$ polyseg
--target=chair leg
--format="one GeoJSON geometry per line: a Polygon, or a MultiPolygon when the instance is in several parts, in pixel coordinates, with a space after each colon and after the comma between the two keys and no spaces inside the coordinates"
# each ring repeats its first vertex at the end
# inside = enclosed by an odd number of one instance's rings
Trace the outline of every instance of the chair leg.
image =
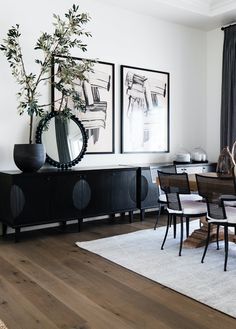
{"type": "Polygon", "coordinates": [[[186,236],[188,239],[189,235],[189,217],[186,217],[186,236]]]}
{"type": "Polygon", "coordinates": [[[180,239],[179,256],[181,256],[183,241],[183,219],[184,218],[180,217],[181,223],[180,221],[181,226],[180,239]]]}
{"type": "Polygon", "coordinates": [[[219,235],[220,225],[217,225],[217,229],[216,240],[217,246],[217,250],[219,250],[219,235]]]}
{"type": "Polygon", "coordinates": [[[228,270],[227,269],[228,252],[228,228],[227,223],[224,227],[224,235],[225,251],[225,256],[224,267],[224,271],[228,270]]]}
{"type": "Polygon", "coordinates": [[[158,223],[161,212],[161,207],[159,204],[159,208],[157,214],[157,218],[155,223],[154,230],[156,230],[158,223]]]}
{"type": "Polygon", "coordinates": [[[168,218],[167,222],[165,235],[161,246],[161,250],[163,250],[164,246],[168,233],[170,221],[171,216],[169,215],[171,214],[168,214],[168,218]]]}
{"type": "Polygon", "coordinates": [[[208,227],[207,238],[206,240],[204,252],[201,260],[201,263],[205,262],[204,261],[205,256],[208,248],[210,237],[210,235],[211,223],[208,223],[208,227]]]}
{"type": "Polygon", "coordinates": [[[170,213],[170,218],[169,227],[172,227],[172,220],[173,222],[173,237],[176,238],[176,215],[171,215],[170,213]]]}
{"type": "Polygon", "coordinates": [[[174,240],[176,237],[176,215],[173,215],[173,230],[174,240]]]}

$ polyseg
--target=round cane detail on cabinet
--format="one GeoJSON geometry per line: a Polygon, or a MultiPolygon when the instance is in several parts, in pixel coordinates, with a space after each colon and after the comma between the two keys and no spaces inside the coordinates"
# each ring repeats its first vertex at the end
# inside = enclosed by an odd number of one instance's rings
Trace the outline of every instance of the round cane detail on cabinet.
{"type": "Polygon", "coordinates": [[[87,181],[83,179],[80,179],[74,186],[72,195],[73,201],[74,206],[79,210],[85,209],[88,205],[91,199],[91,189],[87,181]]]}

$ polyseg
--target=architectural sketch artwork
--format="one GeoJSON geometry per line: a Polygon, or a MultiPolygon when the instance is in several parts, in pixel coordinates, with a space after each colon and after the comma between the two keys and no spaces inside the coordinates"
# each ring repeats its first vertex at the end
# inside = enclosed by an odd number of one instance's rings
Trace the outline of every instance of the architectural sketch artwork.
{"type": "MultiPolygon", "coordinates": [[[[86,111],[84,112],[75,110],[74,114],[79,118],[87,132],[88,140],[88,144],[87,153],[114,153],[114,64],[102,62],[96,62],[93,67],[93,72],[87,73],[87,81],[81,82],[79,79],[74,81],[76,90],[78,92],[79,96],[85,103],[86,111]]],[[[67,105],[73,108],[73,101],[67,105]]],[[[56,91],[55,89],[55,99],[57,99],[56,91]]],[[[81,59],[77,59],[75,60],[81,61],[81,59]]]]}
{"type": "Polygon", "coordinates": [[[122,153],[137,152],[168,152],[169,150],[168,126],[169,118],[169,74],[164,72],[154,71],[125,66],[121,66],[122,90],[122,153]]]}

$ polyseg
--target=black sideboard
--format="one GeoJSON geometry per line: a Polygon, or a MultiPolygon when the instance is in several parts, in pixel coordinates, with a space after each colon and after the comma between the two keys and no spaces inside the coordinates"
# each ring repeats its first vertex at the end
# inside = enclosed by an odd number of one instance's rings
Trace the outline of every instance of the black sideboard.
{"type": "MultiPolygon", "coordinates": [[[[15,229],[15,239],[18,240],[21,227],[59,222],[64,226],[68,220],[78,220],[78,227],[79,231],[84,218],[115,214],[128,212],[131,223],[134,211],[140,209],[141,219],[144,220],[145,210],[158,207],[157,202],[159,192],[156,183],[157,170],[170,163],[160,163],[151,165],[121,166],[86,168],[77,168],[69,170],[48,169],[44,169],[34,173],[22,173],[18,171],[0,172],[0,220],[3,225],[3,233],[6,232],[7,225],[15,229]]],[[[197,173],[204,172],[215,171],[216,164],[212,163],[206,164],[199,164],[177,165],[177,171],[182,172],[197,173]]]]}
{"type": "Polygon", "coordinates": [[[9,226],[15,229],[15,239],[18,240],[21,227],[50,223],[59,222],[63,224],[70,220],[77,219],[79,228],[84,218],[119,213],[129,212],[131,222],[133,215],[133,211],[137,209],[137,172],[138,168],[134,167],[120,166],[115,167],[82,169],[82,168],[70,170],[43,170],[33,173],[7,172],[0,172],[0,219],[3,225],[3,232],[6,232],[6,227],[9,226]]]}

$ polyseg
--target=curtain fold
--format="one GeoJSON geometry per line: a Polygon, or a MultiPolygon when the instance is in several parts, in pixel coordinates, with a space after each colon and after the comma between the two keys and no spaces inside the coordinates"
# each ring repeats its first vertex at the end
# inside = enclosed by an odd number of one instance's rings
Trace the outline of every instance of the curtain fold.
{"type": "Polygon", "coordinates": [[[232,147],[233,142],[236,140],[236,25],[232,25],[224,29],[224,40],[223,53],[222,80],[221,115],[221,150],[226,146],[232,147]]]}

